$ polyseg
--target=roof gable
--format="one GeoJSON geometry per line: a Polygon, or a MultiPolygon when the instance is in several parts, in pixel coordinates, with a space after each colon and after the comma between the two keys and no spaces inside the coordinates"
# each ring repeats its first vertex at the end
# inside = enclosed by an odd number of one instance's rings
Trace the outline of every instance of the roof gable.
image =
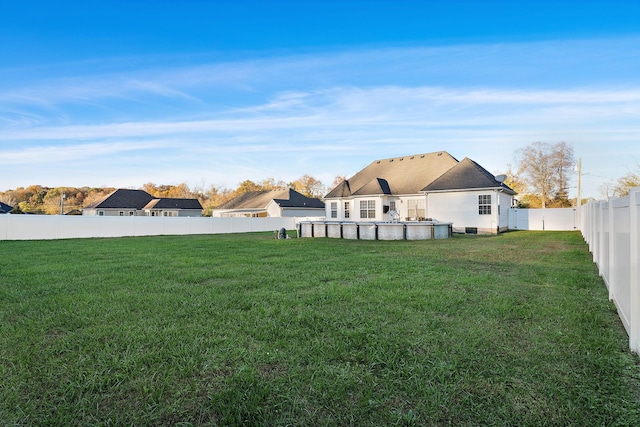
{"type": "Polygon", "coordinates": [[[346,197],[351,196],[351,194],[350,185],[348,180],[343,180],[345,181],[340,182],[335,188],[328,193],[325,197],[346,197]]]}
{"type": "Polygon", "coordinates": [[[433,191],[441,191],[488,188],[500,188],[511,194],[516,194],[513,190],[504,184],[497,181],[495,176],[474,161],[468,158],[464,158],[463,160],[421,190],[426,192],[433,191]]]}
{"type": "Polygon", "coordinates": [[[389,184],[385,179],[381,178],[375,178],[355,192],[354,195],[362,195],[385,194],[392,194],[389,184]]]}

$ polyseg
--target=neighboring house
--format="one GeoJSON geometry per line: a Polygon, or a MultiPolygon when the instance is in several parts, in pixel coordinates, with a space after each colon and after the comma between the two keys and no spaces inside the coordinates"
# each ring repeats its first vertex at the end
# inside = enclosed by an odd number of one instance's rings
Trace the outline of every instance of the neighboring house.
{"type": "Polygon", "coordinates": [[[249,192],[241,194],[212,210],[212,216],[217,217],[309,217],[324,216],[325,212],[325,204],[319,199],[307,197],[299,193],[292,189],[284,190],[270,190],[249,192]]]}
{"type": "Polygon", "coordinates": [[[0,214],[6,214],[10,213],[13,209],[13,207],[9,205],[2,202],[0,202],[0,214]]]}
{"type": "Polygon", "coordinates": [[[478,164],[468,158],[458,161],[447,152],[443,151],[374,161],[351,178],[342,182],[325,196],[327,221],[409,221],[432,220],[453,223],[453,230],[457,232],[476,233],[496,233],[508,230],[508,211],[511,206],[515,192],[478,164]]]}
{"type": "Polygon", "coordinates": [[[202,216],[202,207],[198,199],[156,198],[145,191],[141,190],[118,189],[96,202],[85,207],[82,212],[83,215],[112,216],[182,216],[197,217],[202,216]]]}

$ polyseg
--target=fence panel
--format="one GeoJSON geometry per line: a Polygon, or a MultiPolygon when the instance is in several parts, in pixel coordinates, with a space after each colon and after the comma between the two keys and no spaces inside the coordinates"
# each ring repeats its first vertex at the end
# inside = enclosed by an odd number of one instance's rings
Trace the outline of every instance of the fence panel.
{"type": "Polygon", "coordinates": [[[199,217],[116,217],[44,215],[20,215],[2,214],[0,218],[0,240],[39,240],[58,239],[167,235],[214,234],[273,231],[284,227],[289,230],[295,229],[297,222],[308,219],[291,217],[277,218],[221,218],[199,217]]]}
{"type": "Polygon", "coordinates": [[[533,209],[511,208],[509,211],[509,229],[516,230],[561,231],[569,231],[576,230],[578,226],[577,221],[577,212],[575,208],[557,208],[533,209]]]}
{"type": "Polygon", "coordinates": [[[639,234],[640,226],[640,186],[631,190],[628,197],[612,199],[608,201],[591,202],[583,207],[580,212],[581,220],[581,231],[593,255],[593,259],[597,266],[609,291],[609,296],[616,306],[621,320],[629,335],[629,346],[632,351],[640,354],[640,238],[639,234]]]}

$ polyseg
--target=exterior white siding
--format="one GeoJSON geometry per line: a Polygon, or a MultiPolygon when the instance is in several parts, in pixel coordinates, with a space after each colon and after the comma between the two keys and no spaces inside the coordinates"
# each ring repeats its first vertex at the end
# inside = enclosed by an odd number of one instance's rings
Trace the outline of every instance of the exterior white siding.
{"type": "Polygon", "coordinates": [[[441,193],[432,193],[427,195],[427,216],[442,222],[453,222],[453,230],[456,232],[465,232],[467,228],[476,229],[478,233],[497,233],[499,225],[504,230],[508,225],[508,206],[510,206],[510,198],[507,207],[498,209],[499,204],[507,203],[505,198],[501,197],[501,193],[494,190],[487,190],[485,191],[468,191],[441,193]],[[482,195],[490,196],[490,214],[479,214],[479,196],[482,195]],[[500,209],[500,215],[497,214],[500,209]]]}

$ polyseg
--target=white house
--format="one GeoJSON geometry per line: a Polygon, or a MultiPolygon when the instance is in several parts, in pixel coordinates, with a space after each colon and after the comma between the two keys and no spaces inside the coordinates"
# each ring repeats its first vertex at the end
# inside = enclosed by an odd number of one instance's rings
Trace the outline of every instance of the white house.
{"type": "Polygon", "coordinates": [[[321,200],[304,196],[292,189],[284,190],[272,190],[254,191],[241,194],[212,210],[212,217],[313,217],[324,216],[325,210],[325,205],[321,200]]]}
{"type": "Polygon", "coordinates": [[[340,184],[325,196],[326,221],[415,221],[428,220],[452,222],[454,232],[475,233],[499,233],[508,229],[508,214],[515,192],[478,164],[468,158],[458,161],[446,151],[377,160],[340,184]]]}

